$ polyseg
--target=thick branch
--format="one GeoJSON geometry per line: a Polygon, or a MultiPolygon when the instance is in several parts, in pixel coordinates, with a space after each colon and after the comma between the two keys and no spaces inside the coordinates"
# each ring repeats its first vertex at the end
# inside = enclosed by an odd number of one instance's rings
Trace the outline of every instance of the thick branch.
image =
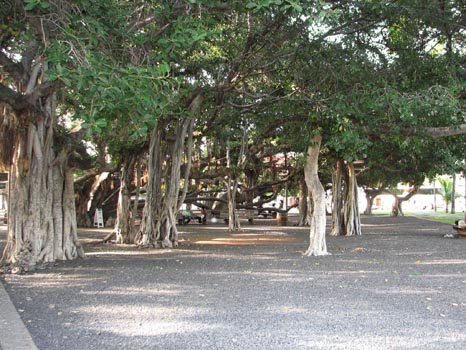
{"type": "Polygon", "coordinates": [[[18,84],[25,80],[26,73],[23,67],[24,66],[19,63],[15,62],[8,57],[4,52],[0,51],[0,66],[5,72],[9,74],[14,81],[18,84]]]}
{"type": "Polygon", "coordinates": [[[17,100],[22,96],[6,86],[0,83],[0,103],[6,104],[12,107],[16,105],[17,100]]]}
{"type": "Polygon", "coordinates": [[[466,124],[462,124],[460,125],[445,127],[428,127],[424,129],[427,135],[431,136],[433,138],[452,136],[466,134],[466,124]]]}
{"type": "Polygon", "coordinates": [[[23,95],[11,89],[5,85],[0,83],[0,102],[9,105],[13,109],[17,111],[25,110],[34,106],[39,98],[50,95],[52,93],[56,90],[57,86],[61,82],[57,81],[48,81],[44,83],[33,87],[31,82],[29,87],[30,93],[23,95]]]}

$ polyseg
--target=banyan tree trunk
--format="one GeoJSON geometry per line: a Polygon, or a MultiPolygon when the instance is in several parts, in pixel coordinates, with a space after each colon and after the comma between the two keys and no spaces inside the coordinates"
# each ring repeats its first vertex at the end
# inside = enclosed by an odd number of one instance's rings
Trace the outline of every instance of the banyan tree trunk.
{"type": "Polygon", "coordinates": [[[394,195],[395,199],[395,201],[392,207],[392,216],[404,216],[404,214],[402,208],[402,203],[409,200],[411,198],[417,193],[419,189],[419,185],[414,185],[408,192],[404,197],[394,195]]]}
{"type": "Polygon", "coordinates": [[[54,101],[47,100],[47,108],[43,108],[41,112],[30,112],[30,117],[19,116],[23,120],[31,120],[23,129],[17,131],[14,147],[14,152],[10,170],[9,222],[7,234],[7,241],[0,264],[9,266],[12,272],[21,272],[33,269],[37,264],[51,262],[58,260],[66,260],[84,256],[84,252],[78,240],[76,220],[73,177],[73,170],[67,166],[67,154],[66,150],[55,153],[53,145],[54,101]]]}
{"type": "Polygon", "coordinates": [[[134,156],[129,156],[122,165],[121,172],[121,177],[117,210],[114,232],[116,237],[116,244],[129,244],[134,243],[134,235],[133,231],[134,229],[131,225],[131,211],[130,213],[131,205],[131,185],[133,178],[134,168],[136,157],[134,156]]]}
{"type": "Polygon", "coordinates": [[[372,215],[372,208],[374,200],[377,195],[381,193],[382,192],[377,190],[371,189],[365,189],[366,207],[365,211],[364,212],[365,215],[372,215]]]}
{"type": "Polygon", "coordinates": [[[395,196],[395,200],[393,205],[392,208],[392,216],[404,216],[404,212],[402,210],[402,201],[400,197],[395,196]]]}
{"type": "Polygon", "coordinates": [[[88,213],[88,204],[90,200],[90,196],[93,184],[93,178],[89,178],[76,186],[79,187],[76,191],[76,211],[77,221],[78,227],[91,227],[92,223],[91,219],[88,213]]]}
{"type": "MultiPolygon", "coordinates": [[[[240,219],[236,210],[236,197],[238,186],[238,178],[232,173],[230,173],[227,178],[226,182],[227,192],[228,218],[228,231],[232,232],[235,231],[240,231],[241,229],[240,219]]],[[[227,146],[227,161],[229,164],[229,149],[227,146]]]]}
{"type": "MultiPolygon", "coordinates": [[[[252,188],[256,185],[258,177],[257,172],[254,170],[249,170],[247,173],[246,182],[247,188],[251,189],[252,188]]],[[[250,208],[254,206],[253,201],[254,203],[255,192],[250,190],[246,193],[247,199],[247,204],[250,208]]],[[[248,210],[248,223],[250,224],[254,224],[254,214],[252,210],[248,210]]]]}
{"type": "MultiPolygon", "coordinates": [[[[227,183],[228,211],[229,215],[228,222],[228,231],[237,231],[241,230],[240,219],[238,214],[236,210],[236,199],[238,188],[239,180],[238,175],[235,171],[231,169],[231,165],[230,148],[229,142],[227,142],[227,150],[226,154],[227,162],[227,167],[230,171],[228,175],[226,183],[227,183]]],[[[244,128],[242,137],[240,150],[238,158],[237,169],[245,170],[244,169],[246,158],[245,154],[247,143],[247,133],[246,128],[244,128]]]]}
{"type": "MultiPolygon", "coordinates": [[[[157,247],[170,248],[178,244],[178,233],[176,225],[177,221],[176,216],[179,209],[180,201],[180,181],[182,160],[185,149],[185,140],[188,135],[188,148],[186,152],[188,160],[191,156],[192,150],[192,133],[194,122],[193,118],[179,119],[175,132],[174,141],[170,141],[162,140],[163,126],[160,125],[155,128],[151,138],[149,154],[149,179],[147,189],[145,206],[143,212],[140,229],[136,237],[136,244],[142,247],[157,247]],[[167,160],[166,154],[170,154],[167,160]]],[[[187,166],[184,181],[186,187],[188,183],[186,176],[189,172],[190,160],[187,166]]]]}
{"type": "Polygon", "coordinates": [[[240,220],[238,214],[236,210],[236,196],[238,185],[238,179],[229,177],[227,181],[227,187],[228,209],[228,231],[232,232],[241,230],[240,220]]]}
{"type": "Polygon", "coordinates": [[[311,194],[313,210],[310,231],[310,243],[308,249],[304,254],[307,256],[319,256],[328,255],[325,236],[326,230],[326,214],[325,191],[320,181],[318,174],[318,160],[322,139],[322,135],[315,135],[311,141],[311,144],[308,148],[308,153],[305,166],[305,177],[307,186],[311,194]]]}
{"type": "Polygon", "coordinates": [[[299,195],[298,193],[299,202],[298,206],[299,212],[299,217],[298,226],[309,226],[311,221],[312,209],[310,205],[310,201],[308,197],[308,191],[304,177],[299,180],[299,195]]]}
{"type": "Polygon", "coordinates": [[[346,163],[340,159],[337,163],[332,175],[332,189],[333,195],[332,218],[332,227],[331,236],[337,236],[344,235],[346,236],[361,235],[361,228],[358,198],[358,191],[355,171],[353,163],[346,163]]]}
{"type": "Polygon", "coordinates": [[[358,199],[358,190],[355,171],[354,166],[351,162],[346,165],[346,187],[344,203],[344,218],[345,232],[345,236],[362,235],[358,199]]]}
{"type": "Polygon", "coordinates": [[[344,168],[344,164],[342,160],[338,160],[334,169],[332,173],[332,229],[330,235],[333,236],[339,236],[343,234],[344,230],[344,215],[343,208],[344,188],[343,177],[344,168]]]}
{"type": "Polygon", "coordinates": [[[146,191],[146,196],[145,205],[143,210],[140,228],[136,237],[136,241],[137,245],[144,247],[156,246],[158,240],[161,236],[160,227],[160,204],[158,199],[162,200],[162,195],[160,187],[162,172],[162,153],[160,149],[161,147],[161,131],[159,126],[155,127],[150,140],[148,171],[149,176],[146,191]]]}

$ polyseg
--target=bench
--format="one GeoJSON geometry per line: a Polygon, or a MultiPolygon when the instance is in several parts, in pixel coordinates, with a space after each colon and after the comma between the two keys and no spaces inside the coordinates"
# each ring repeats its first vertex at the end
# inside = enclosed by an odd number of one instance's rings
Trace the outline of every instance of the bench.
{"type": "Polygon", "coordinates": [[[258,209],[258,216],[261,216],[266,219],[270,216],[272,217],[270,218],[275,218],[277,217],[277,213],[276,211],[272,211],[266,208],[262,208],[258,209]]]}
{"type": "MultiPolygon", "coordinates": [[[[223,220],[225,224],[228,224],[229,220],[229,214],[228,210],[222,210],[220,211],[212,210],[210,214],[211,218],[215,220],[223,220]]],[[[236,212],[239,217],[240,220],[247,220],[251,223],[254,218],[254,211],[252,210],[237,210],[236,212]]]]}
{"type": "Polygon", "coordinates": [[[207,220],[205,216],[201,213],[197,213],[193,211],[189,210],[180,210],[177,216],[178,224],[180,225],[184,225],[188,224],[191,220],[198,220],[198,223],[202,223],[205,224],[207,220]]]}

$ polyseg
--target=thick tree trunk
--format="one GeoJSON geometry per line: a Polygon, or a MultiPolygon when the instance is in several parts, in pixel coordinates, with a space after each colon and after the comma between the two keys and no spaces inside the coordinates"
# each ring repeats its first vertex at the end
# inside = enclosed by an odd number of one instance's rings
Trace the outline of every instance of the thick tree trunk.
{"type": "Polygon", "coordinates": [[[51,108],[44,108],[42,113],[31,118],[21,116],[20,119],[35,120],[25,127],[24,132],[18,131],[14,148],[14,152],[10,170],[9,224],[6,244],[1,261],[2,265],[8,265],[12,272],[19,272],[31,270],[38,264],[60,260],[72,259],[85,256],[83,250],[78,240],[76,220],[72,170],[66,167],[67,156],[65,151],[59,153],[59,157],[55,156],[53,149],[53,102],[49,102],[51,108]]]}
{"type": "Polygon", "coordinates": [[[356,175],[353,163],[346,164],[346,177],[345,181],[346,183],[346,187],[344,205],[344,214],[345,236],[362,235],[358,199],[358,190],[357,186],[356,175]]]}
{"type": "Polygon", "coordinates": [[[48,79],[49,61],[46,56],[51,42],[56,41],[52,33],[56,32],[52,24],[41,11],[24,11],[23,2],[2,2],[2,15],[5,4],[14,4],[11,8],[17,16],[19,32],[6,36],[2,34],[1,71],[0,97],[2,107],[8,108],[8,114],[0,117],[4,122],[9,118],[9,123],[1,123],[0,128],[8,133],[9,143],[3,141],[1,148],[1,165],[9,161],[9,196],[8,200],[9,218],[7,233],[7,240],[0,263],[13,272],[31,271],[38,264],[83,257],[84,252],[77,238],[77,232],[72,164],[68,163],[72,150],[64,135],[61,142],[55,142],[54,128],[58,127],[56,112],[57,108],[57,101],[55,93],[59,87],[59,79],[53,82],[48,79]]]}
{"type": "Polygon", "coordinates": [[[404,212],[402,210],[402,199],[397,196],[395,196],[395,201],[392,207],[392,216],[404,216],[404,212]]]}
{"type": "Polygon", "coordinates": [[[452,177],[452,181],[453,181],[452,185],[451,198],[451,213],[454,214],[456,213],[455,201],[456,193],[456,175],[453,171],[452,177]]]}
{"type": "Polygon", "coordinates": [[[161,127],[155,127],[150,140],[149,155],[148,172],[149,176],[146,191],[146,198],[145,205],[143,210],[140,228],[136,237],[136,244],[143,247],[157,246],[157,242],[160,235],[159,228],[160,230],[160,212],[159,214],[160,206],[159,199],[162,200],[162,195],[160,187],[161,182],[163,157],[161,149],[161,127]]]}
{"type": "MultiPolygon", "coordinates": [[[[139,202],[141,191],[141,175],[142,171],[140,165],[140,158],[137,165],[136,163],[135,169],[136,183],[136,191],[135,198],[131,212],[130,222],[130,226],[133,230],[134,229],[136,224],[136,220],[139,214],[139,202]]],[[[133,241],[134,243],[134,238],[133,241]]]]}
{"type": "Polygon", "coordinates": [[[299,195],[298,193],[299,202],[298,206],[299,212],[299,217],[298,226],[309,226],[311,222],[312,213],[312,209],[310,205],[310,200],[308,195],[308,191],[304,177],[302,177],[299,182],[299,195]]]}
{"type": "Polygon", "coordinates": [[[238,186],[238,180],[237,175],[231,168],[230,146],[228,142],[227,144],[226,156],[227,160],[227,167],[230,171],[227,177],[226,184],[227,190],[228,212],[228,231],[232,232],[241,230],[241,226],[239,218],[236,211],[236,198],[238,186]]]}
{"type": "Polygon", "coordinates": [[[77,221],[78,227],[92,227],[92,222],[88,212],[88,205],[91,198],[91,193],[94,181],[94,177],[88,179],[83,183],[76,186],[79,187],[76,193],[76,211],[77,221]]]}
{"type": "Polygon", "coordinates": [[[308,148],[308,153],[305,166],[305,177],[307,186],[311,194],[313,211],[312,216],[310,232],[310,242],[309,247],[305,253],[306,256],[319,256],[328,255],[325,236],[326,230],[326,214],[325,191],[319,179],[318,172],[318,160],[322,138],[322,135],[317,135],[311,140],[311,144],[308,148]]]}
{"type": "Polygon", "coordinates": [[[135,160],[135,156],[131,156],[124,161],[121,170],[121,177],[119,194],[114,232],[116,237],[116,244],[129,244],[134,243],[134,229],[131,225],[130,217],[131,195],[131,185],[133,178],[135,160]]]}
{"type": "Polygon", "coordinates": [[[345,231],[344,224],[344,214],[343,207],[344,187],[343,180],[344,164],[342,160],[338,160],[334,169],[332,173],[332,229],[330,235],[333,236],[338,236],[343,235],[345,231]]]}
{"type": "MultiPolygon", "coordinates": [[[[249,169],[247,173],[246,180],[246,185],[248,189],[252,189],[256,185],[258,178],[257,172],[253,169],[249,169]]],[[[250,190],[246,193],[247,199],[246,203],[248,207],[252,207],[254,206],[253,201],[254,203],[255,192],[254,190],[250,190]]],[[[252,225],[253,223],[254,225],[254,211],[252,210],[248,210],[248,223],[252,225]]]]}
{"type": "Polygon", "coordinates": [[[344,236],[361,235],[361,229],[358,199],[358,191],[354,166],[352,163],[346,163],[342,160],[338,160],[332,175],[333,204],[332,217],[332,228],[331,235],[335,236],[346,235],[344,236]]]}
{"type": "Polygon", "coordinates": [[[187,176],[191,164],[192,144],[192,134],[194,122],[193,117],[179,120],[176,128],[173,142],[162,142],[161,136],[164,131],[164,127],[160,125],[154,129],[151,139],[149,154],[149,179],[146,196],[146,201],[139,231],[136,237],[136,244],[143,247],[157,247],[170,248],[178,245],[178,236],[176,216],[186,193],[185,189],[180,197],[180,179],[183,152],[186,152],[188,162],[183,185],[188,186],[187,176]],[[188,134],[187,150],[185,150],[185,139],[188,134]],[[166,154],[170,155],[167,160],[166,154]]]}
{"type": "Polygon", "coordinates": [[[229,178],[227,182],[228,183],[227,187],[228,209],[228,231],[232,232],[241,230],[241,226],[239,216],[236,210],[236,198],[238,183],[238,178],[233,179],[229,178]]]}
{"type": "Polygon", "coordinates": [[[364,212],[365,215],[372,215],[372,208],[374,199],[375,198],[371,196],[368,191],[365,191],[366,204],[366,208],[364,212]]]}
{"type": "Polygon", "coordinates": [[[408,194],[403,197],[395,195],[394,194],[395,200],[395,201],[392,207],[392,216],[404,216],[404,214],[402,210],[402,203],[409,200],[411,198],[417,193],[419,189],[419,185],[414,185],[408,192],[408,194]]]}
{"type": "Polygon", "coordinates": [[[243,171],[246,163],[246,158],[247,134],[246,128],[244,128],[241,143],[240,151],[238,157],[237,167],[235,168],[238,170],[231,169],[230,145],[227,141],[227,168],[230,170],[227,179],[228,213],[229,211],[228,227],[228,231],[241,231],[240,219],[238,214],[236,210],[236,199],[238,190],[239,180],[237,171],[243,171]]]}
{"type": "Polygon", "coordinates": [[[383,192],[381,189],[369,189],[367,188],[363,191],[365,192],[366,202],[366,208],[364,212],[365,215],[372,215],[372,208],[374,200],[377,196],[383,192]]]}

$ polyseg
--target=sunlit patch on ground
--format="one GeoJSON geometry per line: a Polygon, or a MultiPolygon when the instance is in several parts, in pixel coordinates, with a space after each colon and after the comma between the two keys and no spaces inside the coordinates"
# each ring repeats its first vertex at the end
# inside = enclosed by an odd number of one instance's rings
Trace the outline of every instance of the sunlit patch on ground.
{"type": "Polygon", "coordinates": [[[269,232],[267,233],[259,233],[237,234],[231,234],[227,236],[219,237],[213,237],[210,239],[201,239],[192,241],[194,244],[203,245],[253,245],[285,243],[294,243],[302,241],[299,237],[295,236],[289,235],[283,232],[269,232]]]}

